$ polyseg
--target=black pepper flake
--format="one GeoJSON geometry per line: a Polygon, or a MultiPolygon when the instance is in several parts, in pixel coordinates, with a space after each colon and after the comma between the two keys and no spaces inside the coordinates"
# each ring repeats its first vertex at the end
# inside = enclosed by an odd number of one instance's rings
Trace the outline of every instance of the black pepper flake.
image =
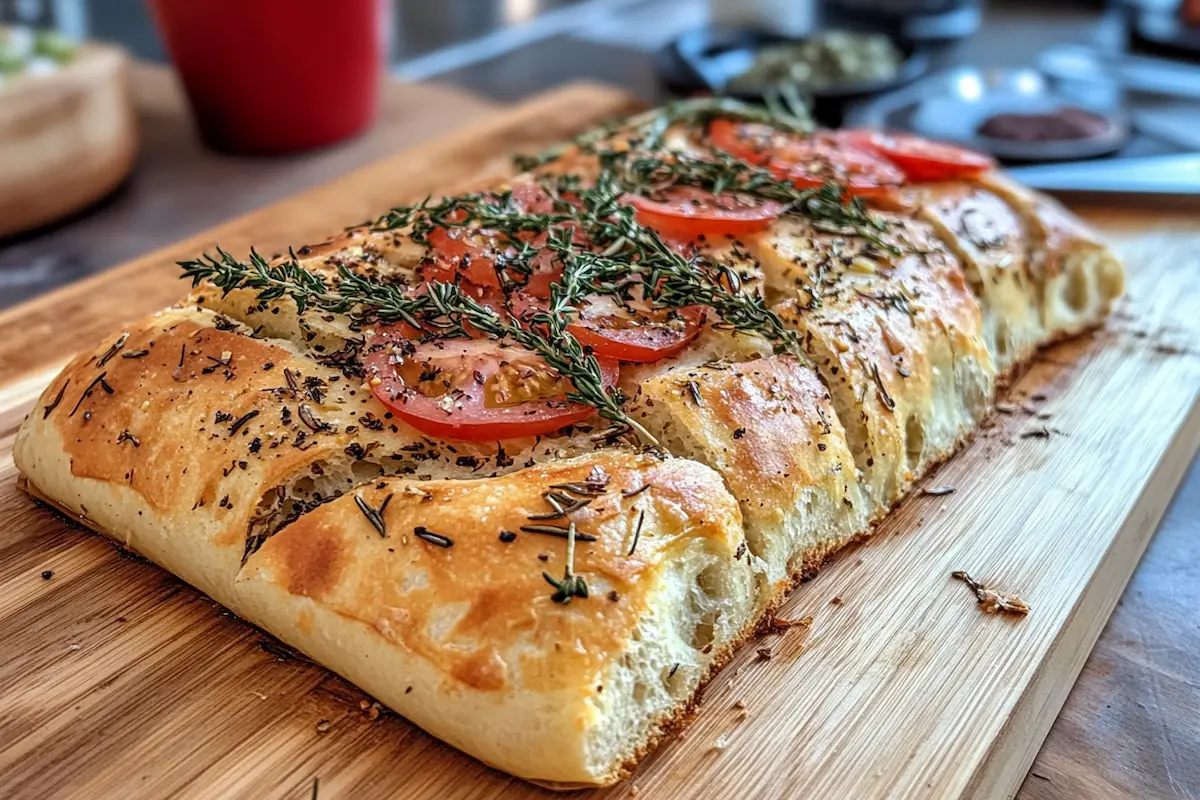
{"type": "Polygon", "coordinates": [[[495,457],[495,465],[499,468],[505,468],[513,465],[514,461],[505,451],[502,442],[497,442],[497,453],[495,457]]]}
{"type": "Polygon", "coordinates": [[[255,437],[251,442],[249,446],[249,452],[253,454],[257,453],[261,450],[262,446],[262,441],[260,437],[255,437]]]}
{"type": "Polygon", "coordinates": [[[734,430],[732,434],[733,439],[740,440],[745,434],[747,430],[743,427],[739,427],[734,430]]]}
{"type": "Polygon", "coordinates": [[[233,414],[221,411],[216,411],[214,417],[214,423],[219,424],[233,420],[233,414]]]}
{"type": "Polygon", "coordinates": [[[817,449],[821,452],[826,452],[827,448],[826,444],[822,443],[818,443],[817,445],[817,449]]]}
{"type": "Polygon", "coordinates": [[[626,557],[628,557],[633,555],[639,542],[641,533],[643,526],[645,514],[645,510],[643,508],[639,513],[634,533],[633,541],[626,557]]]}
{"type": "Polygon", "coordinates": [[[262,371],[269,371],[275,367],[275,363],[268,361],[262,365],[262,371]]]}
{"type": "Polygon", "coordinates": [[[416,526],[414,529],[414,535],[429,543],[442,548],[450,548],[454,544],[453,540],[446,536],[433,532],[423,526],[416,526]]]}
{"type": "Polygon", "coordinates": [[[499,538],[500,541],[506,543],[510,543],[516,540],[517,536],[515,532],[506,529],[500,531],[499,538]]]}
{"type": "Polygon", "coordinates": [[[348,456],[356,460],[361,460],[365,458],[366,454],[365,448],[359,442],[353,442],[345,448],[344,451],[348,456]]]}
{"type": "Polygon", "coordinates": [[[51,580],[54,574],[53,570],[44,570],[41,574],[42,579],[46,581],[51,580]]]}
{"type": "Polygon", "coordinates": [[[549,555],[545,553],[540,553],[537,557],[540,561],[547,562],[549,559],[549,555]]]}
{"type": "Polygon", "coordinates": [[[317,376],[310,376],[304,379],[304,386],[307,394],[312,401],[318,404],[322,404],[324,396],[323,389],[327,384],[317,376]]]}
{"type": "Polygon", "coordinates": [[[120,444],[126,441],[131,442],[135,448],[140,446],[140,440],[127,429],[124,429],[118,436],[116,440],[116,444],[120,444]]]}
{"type": "Polygon", "coordinates": [[[283,373],[289,389],[294,398],[298,398],[300,394],[299,385],[294,372],[289,368],[285,368],[283,373]]]}

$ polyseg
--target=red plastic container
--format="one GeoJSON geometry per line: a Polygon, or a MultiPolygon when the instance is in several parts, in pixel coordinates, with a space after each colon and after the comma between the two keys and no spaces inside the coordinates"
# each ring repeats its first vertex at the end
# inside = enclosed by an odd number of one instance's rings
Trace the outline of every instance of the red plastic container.
{"type": "Polygon", "coordinates": [[[185,87],[201,135],[213,149],[242,154],[283,154],[327,145],[361,133],[375,119],[386,54],[390,8],[388,0],[149,0],[161,34],[185,87]]]}

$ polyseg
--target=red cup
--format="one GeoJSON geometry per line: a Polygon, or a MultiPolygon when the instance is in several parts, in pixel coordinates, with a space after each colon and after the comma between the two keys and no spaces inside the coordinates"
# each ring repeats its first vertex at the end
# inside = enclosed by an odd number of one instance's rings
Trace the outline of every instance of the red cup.
{"type": "Polygon", "coordinates": [[[159,29],[181,77],[203,139],[214,149],[237,154],[278,154],[300,151],[334,143],[362,132],[375,119],[387,47],[390,0],[149,0],[159,29]]]}

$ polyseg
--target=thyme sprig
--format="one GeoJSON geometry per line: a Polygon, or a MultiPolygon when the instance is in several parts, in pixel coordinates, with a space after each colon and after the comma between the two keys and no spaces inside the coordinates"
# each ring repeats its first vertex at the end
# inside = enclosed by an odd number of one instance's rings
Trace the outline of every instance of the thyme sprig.
{"type": "Polygon", "coordinates": [[[704,160],[683,155],[629,154],[610,150],[600,155],[619,174],[621,183],[642,194],[653,194],[669,187],[692,186],[704,188],[716,194],[732,191],[785,203],[785,213],[796,213],[809,219],[819,230],[835,233],[852,233],[893,254],[899,254],[898,248],[882,239],[879,234],[887,230],[884,222],[869,212],[858,197],[847,197],[844,188],[834,181],[827,181],[820,187],[800,189],[789,182],[780,180],[771,173],[716,150],[704,160]]]}
{"type": "Polygon", "coordinates": [[[455,283],[431,282],[423,295],[406,295],[399,287],[377,283],[340,267],[334,284],[302,268],[294,257],[273,266],[252,249],[249,263],[243,263],[219,248],[217,257],[205,255],[197,261],[179,262],[195,287],[207,279],[226,294],[237,289],[256,290],[259,301],[289,296],[301,311],[311,307],[338,313],[347,313],[358,322],[406,322],[434,337],[445,338],[466,338],[471,328],[498,339],[507,339],[541,356],[546,363],[573,384],[566,399],[593,407],[597,412],[625,430],[631,430],[646,444],[657,444],[653,436],[622,410],[623,397],[615,387],[606,387],[598,361],[566,332],[570,307],[577,302],[589,281],[584,268],[565,271],[563,280],[553,288],[549,312],[536,315],[528,324],[515,318],[502,319],[496,311],[463,294],[455,283]]]}
{"type": "Polygon", "coordinates": [[[719,152],[708,160],[649,152],[674,124],[702,125],[718,117],[733,117],[806,133],[811,123],[725,100],[675,103],[662,111],[623,123],[635,130],[627,148],[604,150],[604,130],[579,138],[576,143],[599,157],[600,173],[590,187],[571,175],[543,176],[540,180],[553,199],[549,212],[527,213],[510,192],[467,194],[393,209],[372,224],[373,231],[402,230],[415,241],[425,243],[436,229],[470,228],[496,240],[496,271],[506,292],[521,287],[534,270],[533,261],[544,250],[550,250],[563,267],[545,308],[525,315],[501,314],[461,291],[457,283],[429,282],[419,295],[400,285],[379,283],[340,264],[334,275],[323,275],[304,269],[294,253],[273,264],[253,250],[245,264],[223,250],[180,264],[194,287],[207,280],[227,294],[237,289],[252,289],[262,302],[289,296],[301,313],[312,307],[349,316],[354,323],[407,323],[429,338],[461,338],[477,333],[513,342],[538,355],[572,385],[566,399],[591,406],[615,425],[604,433],[615,436],[631,431],[645,444],[657,444],[653,436],[623,411],[621,391],[606,386],[598,360],[567,329],[588,296],[610,295],[626,306],[636,300],[652,308],[675,309],[696,305],[713,309],[725,326],[766,337],[778,351],[803,356],[798,337],[757,295],[742,291],[740,279],[731,267],[703,254],[683,255],[652,229],[639,223],[634,208],[624,200],[628,193],[652,194],[672,186],[699,186],[715,193],[737,191],[785,203],[788,211],[804,215],[824,230],[852,232],[888,249],[878,235],[884,225],[834,183],[803,191],[756,167],[719,152]]]}
{"type": "Polygon", "coordinates": [[[629,117],[623,117],[608,121],[576,136],[570,144],[556,146],[536,155],[523,154],[513,157],[514,166],[523,171],[529,171],[556,160],[573,147],[587,151],[621,131],[627,131],[630,137],[645,148],[661,147],[666,132],[675,125],[705,126],[712,120],[723,117],[748,122],[764,124],[793,133],[806,134],[813,132],[814,124],[806,109],[800,106],[770,109],[744,103],[731,97],[716,98],[692,98],[672,102],[662,108],[629,117]]]}

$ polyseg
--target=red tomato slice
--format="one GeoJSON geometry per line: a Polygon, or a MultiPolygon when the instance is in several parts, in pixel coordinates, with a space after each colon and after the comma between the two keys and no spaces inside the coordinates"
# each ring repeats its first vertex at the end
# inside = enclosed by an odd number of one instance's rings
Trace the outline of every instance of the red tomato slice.
{"type": "Polygon", "coordinates": [[[800,188],[816,188],[831,180],[844,185],[850,195],[870,197],[889,193],[903,183],[905,175],[897,166],[869,151],[855,145],[850,138],[831,131],[819,131],[808,137],[780,132],[764,124],[717,119],[710,125],[710,137],[714,146],[740,159],[769,170],[782,180],[787,180],[800,188]]]}
{"type": "MultiPolygon", "coordinates": [[[[504,268],[506,259],[515,255],[516,247],[512,241],[491,231],[474,228],[447,228],[438,226],[428,233],[429,255],[418,270],[425,281],[454,282],[458,276],[473,285],[485,289],[501,289],[501,276],[499,270],[504,268]]],[[[533,183],[519,183],[511,189],[511,201],[515,207],[529,213],[548,213],[554,211],[554,199],[540,186],[533,183]]],[[[535,284],[532,291],[548,293],[548,286],[561,271],[561,267],[555,267],[551,253],[546,252],[535,260],[533,274],[526,279],[535,284]]],[[[546,235],[520,234],[519,238],[530,241],[537,247],[543,247],[546,235]]],[[[507,277],[511,280],[519,280],[523,277],[509,273],[507,277]]]]}
{"type": "Polygon", "coordinates": [[[700,333],[706,318],[706,309],[700,306],[632,314],[622,309],[599,310],[594,305],[585,305],[580,311],[580,318],[566,328],[584,347],[590,347],[597,357],[622,361],[642,363],[653,362],[678,353],[700,333]]]}
{"type": "Polygon", "coordinates": [[[859,147],[877,153],[898,165],[910,180],[924,182],[976,177],[996,166],[996,162],[988,156],[955,145],[927,140],[917,136],[900,133],[888,133],[868,131],[848,131],[845,135],[859,147]]]}
{"type": "Polygon", "coordinates": [[[665,234],[693,238],[699,235],[743,235],[765,229],[784,212],[784,204],[742,193],[728,192],[717,195],[695,187],[675,186],[660,192],[658,199],[628,194],[624,199],[636,208],[639,222],[665,234]]]}
{"type": "MultiPolygon", "coordinates": [[[[440,438],[485,441],[545,434],[585,419],[596,413],[591,407],[565,400],[570,385],[533,352],[487,340],[439,340],[418,344],[405,340],[397,329],[391,327],[379,329],[367,342],[364,373],[374,395],[394,414],[423,433],[440,438]]],[[[614,361],[599,361],[605,387],[614,385],[619,371],[614,361]]]]}
{"type": "Polygon", "coordinates": [[[493,238],[482,232],[467,228],[448,228],[436,227],[428,235],[431,255],[419,270],[422,278],[428,281],[454,282],[456,276],[461,274],[465,280],[478,287],[499,289],[501,285],[496,269],[496,258],[500,251],[493,238]]]}
{"type": "Polygon", "coordinates": [[[774,129],[762,124],[743,122],[722,118],[711,121],[709,135],[715,147],[739,159],[756,166],[765,167],[774,160],[781,135],[774,129]]]}

